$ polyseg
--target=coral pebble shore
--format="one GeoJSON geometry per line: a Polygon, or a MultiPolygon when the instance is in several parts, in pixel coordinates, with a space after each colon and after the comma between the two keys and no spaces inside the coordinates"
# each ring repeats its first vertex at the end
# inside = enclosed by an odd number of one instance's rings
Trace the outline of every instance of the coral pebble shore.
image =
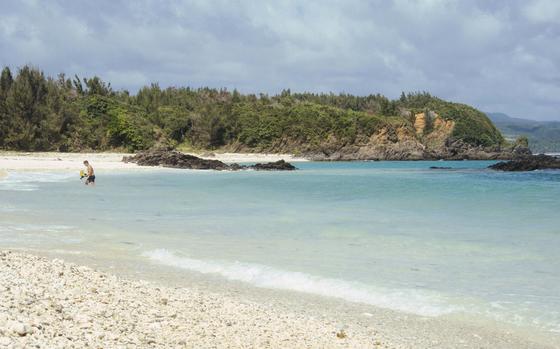
{"type": "Polygon", "coordinates": [[[139,347],[156,348],[359,348],[384,348],[388,347],[374,330],[354,332],[351,327],[343,330],[336,327],[335,323],[295,313],[280,313],[272,308],[251,302],[243,302],[223,296],[182,288],[167,288],[143,281],[130,281],[57,259],[51,260],[23,253],[7,251],[0,253],[0,347],[29,348],[35,347],[46,348],[135,348],[139,347]]]}

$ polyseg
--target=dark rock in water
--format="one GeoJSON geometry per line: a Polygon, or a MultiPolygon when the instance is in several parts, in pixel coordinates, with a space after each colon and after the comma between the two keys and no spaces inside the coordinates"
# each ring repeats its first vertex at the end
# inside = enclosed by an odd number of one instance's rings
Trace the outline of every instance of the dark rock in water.
{"type": "Polygon", "coordinates": [[[294,166],[282,160],[275,162],[248,166],[237,164],[227,164],[217,160],[213,160],[203,159],[192,155],[184,154],[176,151],[159,150],[144,152],[131,156],[126,156],[121,160],[126,163],[135,163],[141,166],[159,166],[184,169],[217,170],[233,170],[233,171],[249,169],[262,170],[296,170],[294,166]]]}
{"type": "Polygon", "coordinates": [[[506,171],[530,171],[542,169],[560,169],[560,158],[555,157],[542,154],[536,155],[529,156],[514,160],[505,162],[500,162],[490,166],[488,167],[495,170],[506,171]]]}
{"type": "Polygon", "coordinates": [[[452,169],[452,167],[443,167],[435,166],[431,166],[430,169],[446,169],[444,170],[452,169]]]}
{"type": "Polygon", "coordinates": [[[258,163],[249,167],[256,170],[264,170],[275,171],[282,170],[280,171],[286,170],[290,171],[292,170],[296,170],[296,167],[287,162],[283,160],[278,160],[280,161],[265,163],[264,164],[258,163]]]}
{"type": "Polygon", "coordinates": [[[233,163],[228,166],[230,166],[230,170],[236,171],[240,170],[244,170],[248,168],[247,167],[246,165],[242,165],[235,163],[233,163]]]}
{"type": "Polygon", "coordinates": [[[218,160],[208,160],[174,151],[156,150],[158,151],[145,152],[139,153],[133,156],[127,156],[123,157],[123,162],[131,162],[143,166],[160,166],[173,168],[192,169],[202,169],[225,170],[230,169],[230,166],[218,160]]]}

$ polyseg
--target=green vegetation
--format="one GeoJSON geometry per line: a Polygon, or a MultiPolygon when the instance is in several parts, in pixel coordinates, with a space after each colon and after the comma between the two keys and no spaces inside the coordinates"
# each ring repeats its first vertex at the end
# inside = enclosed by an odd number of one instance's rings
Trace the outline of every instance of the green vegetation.
{"type": "Polygon", "coordinates": [[[14,77],[8,68],[4,68],[0,77],[0,149],[35,151],[87,151],[120,150],[133,151],[158,147],[188,149],[219,149],[303,153],[337,148],[367,141],[372,134],[384,127],[404,127],[413,129],[414,113],[430,110],[445,118],[454,120],[456,125],[452,137],[473,145],[489,146],[503,144],[503,138],[486,115],[469,106],[447,102],[426,93],[403,93],[399,99],[391,100],[381,95],[358,96],[339,94],[292,93],[288,89],[275,96],[249,94],[245,96],[234,90],[203,88],[196,89],[170,87],[163,90],[156,84],[144,87],[134,96],[125,91],[114,91],[111,86],[97,77],[88,79],[68,78],[62,73],[56,78],[47,77],[39,70],[25,65],[14,77]]]}
{"type": "Polygon", "coordinates": [[[446,120],[452,120],[456,123],[453,133],[453,137],[464,141],[469,144],[487,146],[498,145],[503,143],[504,139],[500,132],[486,115],[474,108],[464,104],[454,103],[448,102],[432,96],[426,93],[419,94],[410,94],[406,97],[401,96],[402,105],[416,113],[422,112],[426,110],[433,110],[446,120]]]}

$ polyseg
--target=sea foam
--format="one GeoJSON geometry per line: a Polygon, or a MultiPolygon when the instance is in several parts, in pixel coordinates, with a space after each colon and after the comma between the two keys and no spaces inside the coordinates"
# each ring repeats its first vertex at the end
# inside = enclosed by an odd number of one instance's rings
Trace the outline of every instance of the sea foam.
{"type": "Polygon", "coordinates": [[[207,261],[180,256],[165,249],[158,249],[143,253],[145,256],[156,262],[166,265],[206,274],[216,274],[231,280],[245,282],[257,287],[295,291],[347,300],[353,302],[363,303],[385,308],[426,316],[437,316],[454,312],[457,308],[450,304],[440,295],[418,290],[406,289],[383,289],[360,283],[338,279],[321,277],[300,272],[280,270],[266,265],[232,262],[207,261]]]}

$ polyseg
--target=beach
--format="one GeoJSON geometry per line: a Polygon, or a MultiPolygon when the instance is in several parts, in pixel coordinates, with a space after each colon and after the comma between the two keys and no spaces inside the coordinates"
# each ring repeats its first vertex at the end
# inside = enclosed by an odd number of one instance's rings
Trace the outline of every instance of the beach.
{"type": "MultiPolygon", "coordinates": [[[[2,251],[0,257],[0,346],[17,348],[40,347],[49,348],[76,347],[130,348],[134,347],[157,348],[181,347],[186,348],[555,348],[551,345],[539,344],[510,333],[448,321],[432,320],[383,312],[365,313],[364,321],[348,322],[346,315],[330,311],[320,311],[311,307],[305,310],[283,306],[281,302],[258,302],[239,295],[227,295],[198,290],[194,288],[163,286],[153,282],[126,279],[55,258],[44,258],[22,252],[2,251]]],[[[356,310],[349,306],[348,311],[356,310]]]]}
{"type": "MultiPolygon", "coordinates": [[[[536,219],[550,224],[538,228],[549,235],[558,229],[553,212],[556,183],[539,179],[539,195],[551,205],[538,208],[545,219],[536,217],[530,201],[535,189],[516,194],[521,206],[512,208],[507,234],[518,234],[519,245],[491,245],[492,241],[477,242],[488,236],[486,226],[501,234],[492,217],[483,214],[501,203],[485,199],[491,187],[496,198],[507,194],[512,185],[527,186],[528,178],[522,173],[518,183],[510,176],[485,172],[486,163],[445,162],[458,168],[452,172],[426,170],[435,163],[297,163],[301,170],[293,173],[187,171],[139,166],[120,162],[124,154],[1,153],[0,162],[0,241],[0,348],[58,347],[149,348],[438,348],[559,348],[554,303],[543,303],[542,308],[526,308],[525,298],[519,300],[507,293],[528,294],[533,305],[539,299],[554,302],[556,244],[539,245],[525,237],[536,219]],[[95,191],[82,185],[76,176],[86,158],[101,175],[95,191]],[[499,300],[459,296],[474,287],[480,293],[498,290],[499,300]],[[453,203],[439,198],[456,191],[480,195],[453,203]],[[460,215],[475,201],[479,210],[472,213],[485,222],[474,224],[460,215]],[[431,212],[446,212],[454,224],[441,220],[431,212]],[[448,231],[468,237],[452,243],[448,231]],[[437,194],[429,198],[423,190],[428,185],[437,194]],[[473,183],[486,187],[472,192],[473,183]],[[397,216],[388,216],[394,207],[398,207],[397,216]],[[407,201],[392,202],[399,194],[407,201]],[[551,259],[534,265],[550,253],[551,259]],[[454,285],[463,283],[468,287],[456,289],[454,285]],[[419,233],[418,239],[403,234],[419,233]],[[531,268],[539,268],[538,279],[531,268]],[[513,322],[523,315],[524,322],[513,322]],[[521,263],[531,266],[524,271],[521,263]]],[[[213,158],[238,162],[273,161],[278,158],[267,154],[217,155],[213,158]]]]}
{"type": "MultiPolygon", "coordinates": [[[[44,152],[31,153],[23,152],[0,152],[0,171],[15,170],[47,170],[52,171],[75,170],[83,167],[82,162],[87,159],[96,169],[105,170],[139,170],[143,168],[133,163],[126,163],[122,162],[122,157],[133,155],[128,153],[66,153],[44,152]]],[[[257,153],[253,154],[235,153],[203,153],[205,154],[191,153],[194,155],[202,158],[219,160],[227,163],[262,162],[268,162],[277,161],[283,159],[289,162],[299,162],[307,160],[288,154],[261,154],[257,153]]],[[[0,172],[0,179],[3,177],[2,172],[0,172]]]]}
{"type": "Polygon", "coordinates": [[[105,348],[132,347],[242,348],[321,347],[343,348],[375,347],[383,339],[373,331],[354,332],[353,328],[346,329],[347,335],[332,322],[312,318],[293,313],[278,313],[268,306],[249,302],[244,302],[215,294],[198,292],[184,288],[165,288],[148,282],[125,280],[57,259],[48,260],[26,254],[10,252],[0,252],[0,298],[0,346],[28,348],[37,345],[44,348],[67,347],[101,347],[105,348]]]}

